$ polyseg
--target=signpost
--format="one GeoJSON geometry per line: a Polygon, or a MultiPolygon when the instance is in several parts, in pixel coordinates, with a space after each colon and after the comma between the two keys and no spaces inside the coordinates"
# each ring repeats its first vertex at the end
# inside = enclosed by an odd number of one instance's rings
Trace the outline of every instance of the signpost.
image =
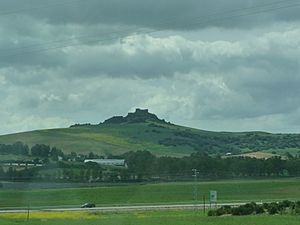
{"type": "Polygon", "coordinates": [[[210,192],[209,190],[209,197],[210,207],[212,203],[217,204],[217,191],[215,191],[211,190],[210,192]]]}

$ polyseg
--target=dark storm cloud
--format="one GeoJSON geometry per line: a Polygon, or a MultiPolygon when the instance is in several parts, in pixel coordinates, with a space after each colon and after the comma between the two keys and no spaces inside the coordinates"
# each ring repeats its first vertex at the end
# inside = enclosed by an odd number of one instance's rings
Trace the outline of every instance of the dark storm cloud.
{"type": "MultiPolygon", "coordinates": [[[[242,11],[244,15],[264,9],[263,11],[272,7],[292,4],[298,1],[260,1],[256,0],[248,1],[229,0],[225,2],[220,0],[210,1],[200,1],[196,0],[182,1],[176,0],[150,1],[126,0],[107,0],[103,1],[91,0],[82,1],[78,0],[50,1],[30,0],[21,1],[15,0],[0,0],[1,15],[0,28],[1,33],[0,42],[0,65],[8,66],[38,65],[45,67],[57,67],[66,65],[66,54],[62,49],[67,46],[92,45],[90,46],[112,44],[130,34],[137,34],[145,32],[148,28],[153,29],[177,29],[191,30],[213,26],[225,27],[227,29],[236,27],[242,29],[259,26],[282,21],[298,20],[300,16],[296,6],[287,10],[270,11],[265,14],[254,15],[250,17],[234,17],[236,12],[241,13],[238,9],[245,8],[254,8],[250,10],[242,11]],[[229,16],[234,15],[229,21],[223,19],[229,16]],[[200,23],[196,20],[192,18],[200,18],[200,23]],[[261,8],[262,5],[269,6],[265,8],[261,8]],[[213,16],[207,18],[208,14],[213,16]],[[228,14],[223,12],[232,12],[228,14]]],[[[159,73],[166,75],[169,71],[165,68],[166,61],[157,58],[156,66],[161,61],[160,67],[152,67],[150,63],[148,68],[140,68],[139,65],[147,65],[139,61],[142,57],[136,57],[138,68],[131,68],[138,74],[147,72],[149,76],[159,73]],[[152,71],[157,68],[161,71],[152,71]]],[[[107,60],[104,55],[103,65],[109,73],[117,73],[107,60]]],[[[187,59],[180,64],[172,65],[187,70],[191,65],[187,59]]],[[[120,67],[126,67],[128,55],[124,54],[124,58],[120,55],[120,67]]],[[[205,70],[206,65],[200,65],[205,70]]],[[[88,68],[93,71],[93,66],[88,68]]],[[[124,73],[128,69],[124,68],[124,73]]],[[[91,72],[100,72],[96,70],[91,72]]]]}
{"type": "Polygon", "coordinates": [[[299,1],[263,1],[217,0],[211,1],[187,0],[152,1],[128,0],[66,0],[62,1],[20,0],[0,0],[0,125],[0,133],[22,131],[33,129],[66,126],[78,122],[88,122],[97,123],[113,115],[123,115],[137,107],[148,108],[160,117],[171,121],[206,129],[225,130],[237,130],[300,131],[300,102],[299,98],[300,74],[299,7],[277,10],[260,7],[267,4],[275,8],[296,3],[299,1]],[[227,14],[226,12],[247,7],[252,9],[227,14]],[[168,29],[158,33],[152,32],[161,29],[168,29]],[[260,11],[267,13],[253,14],[260,11]]]}
{"type": "MultiPolygon", "coordinates": [[[[169,29],[190,29],[201,28],[209,26],[242,27],[247,27],[277,21],[283,21],[300,20],[299,9],[296,4],[300,4],[295,0],[282,1],[262,0],[251,0],[247,1],[233,0],[185,0],[187,1],[177,0],[143,1],[137,0],[85,0],[87,1],[75,0],[53,1],[28,0],[22,1],[16,0],[6,1],[8,0],[0,1],[2,12],[12,12],[24,9],[21,13],[35,17],[38,19],[46,19],[49,23],[60,24],[72,23],[79,24],[107,24],[146,27],[156,29],[162,28],[169,29]],[[287,10],[272,10],[275,8],[283,8],[288,5],[295,5],[287,10]],[[247,17],[239,17],[242,15],[254,15],[250,21],[247,17]],[[263,14],[255,15],[257,12],[266,12],[263,14]],[[225,18],[229,19],[226,22],[225,18]]],[[[5,16],[13,16],[16,14],[9,14],[5,16]]]]}

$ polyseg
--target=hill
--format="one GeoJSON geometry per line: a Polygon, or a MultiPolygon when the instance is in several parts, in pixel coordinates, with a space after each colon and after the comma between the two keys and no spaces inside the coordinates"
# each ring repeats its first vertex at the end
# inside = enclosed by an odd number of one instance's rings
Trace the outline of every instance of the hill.
{"type": "Polygon", "coordinates": [[[184,156],[196,151],[201,152],[206,152],[210,154],[225,154],[229,152],[236,153],[256,151],[275,152],[279,154],[284,154],[288,151],[296,155],[300,150],[300,134],[274,134],[262,132],[214,132],[195,129],[176,125],[159,118],[154,114],[150,113],[146,110],[137,109],[136,111],[125,116],[115,116],[106,120],[102,123],[96,124],[77,124],[73,125],[68,128],[41,130],[12,134],[0,136],[0,144],[11,144],[20,141],[31,146],[38,144],[45,144],[59,148],[66,152],[86,153],[93,152],[101,155],[120,154],[130,151],[143,150],[147,150],[157,155],[184,156]]]}

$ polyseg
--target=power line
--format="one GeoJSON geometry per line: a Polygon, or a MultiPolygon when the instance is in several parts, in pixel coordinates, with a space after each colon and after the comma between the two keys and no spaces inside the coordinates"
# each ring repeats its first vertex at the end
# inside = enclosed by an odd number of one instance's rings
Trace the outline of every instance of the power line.
{"type": "MultiPolygon", "coordinates": [[[[215,16],[220,15],[225,15],[229,13],[243,12],[241,11],[244,10],[248,10],[260,8],[268,6],[271,6],[276,5],[281,3],[285,3],[287,1],[279,1],[271,4],[262,4],[258,6],[244,8],[240,9],[232,10],[222,13],[216,13],[198,17],[194,18],[195,19],[196,19],[215,16]]],[[[60,40],[53,41],[42,44],[30,45],[18,48],[10,49],[5,49],[1,51],[14,50],[28,48],[36,47],[44,45],[46,45],[54,43],[59,43],[68,42],[73,40],[77,40],[83,38],[88,38],[97,37],[99,36],[84,35],[83,36],[79,36],[77,37],[60,40]]],[[[148,25],[149,27],[153,26],[157,26],[166,25],[174,23],[174,21],[168,21],[170,22],[159,23],[148,25]]],[[[133,32],[137,30],[135,29],[128,29],[121,31],[122,32],[133,32]]],[[[212,20],[200,21],[200,23],[215,21],[220,20],[218,19],[214,19],[212,20]]],[[[120,32],[114,32],[112,33],[104,33],[107,34],[117,34],[120,32]]],[[[149,31],[152,33],[163,30],[161,29],[160,29],[156,31],[149,31]]],[[[291,7],[296,5],[289,5],[287,6],[283,6],[286,7],[291,7]]],[[[191,23],[194,24],[199,24],[199,22],[195,23],[191,23]]],[[[275,9],[271,9],[270,11],[273,10],[275,9]]],[[[239,15],[234,15],[237,16],[241,16],[239,15]]],[[[278,8],[281,9],[282,7],[278,8]]],[[[299,4],[298,2],[297,6],[299,4]]],[[[75,0],[77,1],[79,0],[75,0]]]]}
{"type": "MultiPolygon", "coordinates": [[[[257,6],[238,9],[232,10],[226,12],[220,13],[215,13],[208,15],[198,17],[194,18],[195,22],[188,23],[184,22],[182,25],[190,26],[195,25],[204,25],[208,23],[234,19],[235,18],[244,17],[274,11],[296,7],[300,6],[300,2],[296,3],[293,1],[288,1],[294,4],[281,5],[281,3],[286,3],[287,1],[279,1],[273,3],[257,5],[257,6]],[[210,17],[223,16],[218,18],[212,18],[210,17]],[[206,18],[206,20],[201,20],[206,18]]],[[[10,54],[0,56],[1,57],[6,57],[32,53],[38,53],[53,50],[61,49],[67,47],[82,45],[82,43],[74,43],[72,44],[67,42],[74,41],[83,41],[82,39],[98,37],[98,36],[85,35],[77,37],[62,40],[52,41],[45,44],[41,44],[25,46],[20,48],[8,49],[3,49],[2,51],[13,51],[24,50],[32,48],[36,48],[34,50],[10,54]],[[50,46],[53,44],[64,44],[59,46],[50,46]],[[38,48],[43,47],[45,48],[38,48]]],[[[104,35],[115,35],[118,37],[110,37],[92,40],[86,40],[84,44],[96,42],[95,43],[107,41],[114,40],[121,38],[127,37],[129,33],[144,34],[150,34],[160,32],[164,30],[170,30],[166,28],[162,28],[153,30],[142,31],[142,29],[132,29],[128,28],[121,31],[104,33],[104,35]]],[[[178,21],[168,21],[170,22],[158,23],[147,26],[156,26],[171,25],[175,23],[178,24],[178,21]]]]}
{"type": "MultiPolygon", "coordinates": [[[[84,3],[87,1],[94,1],[92,0],[65,0],[68,2],[60,2],[47,4],[43,4],[38,6],[26,8],[18,9],[16,10],[0,11],[0,16],[4,16],[12,14],[18,14],[23,12],[46,8],[59,6],[64,5],[68,5],[74,3],[80,3],[80,2],[84,3]]],[[[278,1],[270,3],[261,4],[253,7],[248,7],[243,9],[247,9],[254,8],[264,6],[272,5],[289,2],[294,0],[286,0],[284,1],[278,1]]],[[[235,11],[237,10],[232,10],[235,11]]],[[[93,0],[95,1],[97,0],[93,0]]]]}
{"type": "MultiPolygon", "coordinates": [[[[232,13],[242,12],[244,11],[262,8],[277,5],[279,4],[294,1],[292,0],[287,0],[285,1],[279,1],[271,3],[256,5],[258,6],[249,7],[238,9],[228,11],[221,13],[216,12],[214,11],[213,10],[211,14],[204,15],[199,17],[193,17],[189,19],[193,19],[197,20],[202,19],[206,19],[205,21],[201,21],[200,23],[213,22],[220,19],[213,19],[207,20],[208,17],[218,16],[222,15],[226,15],[232,13]]],[[[45,46],[50,44],[61,43],[72,41],[76,41],[81,39],[97,37],[98,39],[98,35],[96,36],[86,35],[82,35],[76,37],[64,39],[56,40],[48,42],[41,44],[37,44],[29,45],[22,47],[18,48],[2,49],[2,51],[21,50],[28,48],[32,48],[41,46],[45,46]]],[[[167,25],[171,25],[178,22],[179,21],[177,21],[171,20],[158,23],[148,25],[148,27],[160,26],[167,25]]],[[[130,28],[121,31],[115,32],[108,32],[104,33],[104,35],[117,34],[121,32],[121,34],[125,32],[127,33],[136,32],[140,32],[134,28],[130,28]]],[[[152,33],[163,30],[167,30],[165,29],[159,29],[156,31],[149,31],[152,33]]],[[[176,20],[177,17],[172,18],[176,20]]],[[[78,1],[80,0],[76,0],[74,1],[78,1]]],[[[199,22],[196,23],[199,24],[199,22]]]]}
{"type": "MultiPolygon", "coordinates": [[[[71,4],[83,2],[83,0],[72,0],[67,0],[67,2],[59,2],[46,4],[42,4],[37,6],[25,8],[15,10],[1,11],[0,12],[0,16],[6,16],[14,14],[18,14],[23,12],[36,10],[41,9],[53,7],[65,5],[69,5],[71,4]]],[[[90,0],[84,0],[85,1],[92,1],[90,0]]]]}

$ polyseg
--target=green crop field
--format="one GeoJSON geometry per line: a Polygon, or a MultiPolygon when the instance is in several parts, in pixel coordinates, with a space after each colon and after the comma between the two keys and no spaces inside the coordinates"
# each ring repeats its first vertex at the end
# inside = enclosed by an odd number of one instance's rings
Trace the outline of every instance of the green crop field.
{"type": "Polygon", "coordinates": [[[202,211],[184,210],[177,210],[175,211],[150,211],[128,212],[108,213],[92,212],[94,213],[84,212],[41,212],[31,213],[29,221],[26,221],[27,213],[18,213],[0,214],[0,225],[14,225],[18,224],[31,225],[63,225],[67,224],[70,225],[84,225],[82,224],[95,225],[101,224],[110,225],[186,225],[206,224],[217,225],[294,225],[298,225],[300,217],[292,215],[279,215],[271,216],[267,215],[257,216],[250,216],[234,217],[230,216],[224,217],[210,217],[203,215],[202,211]]]}
{"type": "MultiPolygon", "coordinates": [[[[11,207],[27,207],[28,203],[33,207],[70,207],[79,206],[86,202],[93,202],[98,206],[137,204],[154,204],[177,203],[189,203],[194,202],[193,194],[194,186],[194,182],[181,182],[177,183],[139,184],[96,187],[90,188],[76,188],[54,189],[17,190],[3,189],[0,192],[0,208],[11,207]]],[[[197,185],[199,199],[202,199],[203,195],[207,196],[210,189],[218,191],[218,198],[220,202],[239,202],[260,201],[286,199],[300,199],[300,179],[260,180],[228,181],[204,182],[198,182],[197,185]]]]}

